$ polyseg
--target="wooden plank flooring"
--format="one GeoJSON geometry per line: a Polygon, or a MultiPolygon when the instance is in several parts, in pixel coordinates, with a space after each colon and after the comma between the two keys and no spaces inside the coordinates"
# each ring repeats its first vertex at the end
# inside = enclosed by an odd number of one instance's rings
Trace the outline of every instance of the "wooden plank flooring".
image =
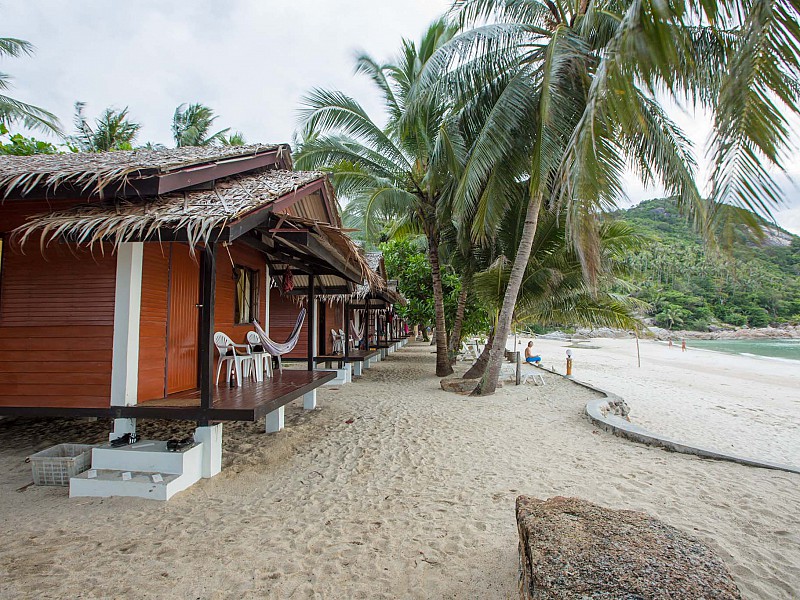
{"type": "MultiPolygon", "coordinates": [[[[206,416],[212,420],[231,420],[254,421],[314,389],[335,378],[336,373],[313,371],[284,369],[282,373],[276,371],[274,377],[266,379],[262,382],[246,382],[242,387],[229,387],[221,384],[215,388],[213,403],[206,416]]],[[[161,418],[194,419],[200,412],[200,390],[191,390],[170,395],[165,398],[145,402],[135,406],[127,407],[125,411],[130,416],[161,418]]]]}

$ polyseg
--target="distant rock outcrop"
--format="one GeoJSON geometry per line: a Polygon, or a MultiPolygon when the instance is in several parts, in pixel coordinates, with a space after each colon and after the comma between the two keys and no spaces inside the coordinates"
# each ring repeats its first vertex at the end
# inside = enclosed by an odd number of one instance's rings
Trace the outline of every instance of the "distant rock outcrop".
{"type": "Polygon", "coordinates": [[[607,509],[577,498],[556,497],[545,501],[521,495],[515,504],[520,541],[520,598],[524,600],[741,600],[741,594],[724,565],[705,545],[656,519],[640,512],[607,509]]]}

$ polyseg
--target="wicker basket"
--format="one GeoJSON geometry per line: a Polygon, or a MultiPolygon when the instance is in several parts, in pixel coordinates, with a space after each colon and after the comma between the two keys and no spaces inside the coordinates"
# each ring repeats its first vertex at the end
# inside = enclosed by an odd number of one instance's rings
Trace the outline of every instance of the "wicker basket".
{"type": "Polygon", "coordinates": [[[70,478],[89,469],[91,462],[91,453],[92,445],[63,443],[52,447],[30,456],[33,479],[36,485],[68,486],[70,478]]]}

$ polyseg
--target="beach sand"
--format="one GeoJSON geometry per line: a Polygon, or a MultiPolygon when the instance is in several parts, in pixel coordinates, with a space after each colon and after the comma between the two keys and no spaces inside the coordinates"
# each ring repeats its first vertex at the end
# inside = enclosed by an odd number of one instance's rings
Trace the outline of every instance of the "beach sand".
{"type": "MultiPolygon", "coordinates": [[[[565,372],[565,354],[567,347],[573,351],[573,377],[619,395],[629,403],[632,421],[656,433],[667,435],[677,440],[747,457],[800,467],[800,362],[729,354],[692,348],[691,339],[686,352],[682,352],[679,342],[671,348],[664,342],[640,340],[641,368],[637,367],[636,339],[614,339],[596,338],[576,344],[538,338],[534,343],[547,368],[554,366],[558,372],[565,372]]],[[[528,342],[519,340],[520,349],[528,342]]]]}
{"type": "MultiPolygon", "coordinates": [[[[225,424],[224,473],[201,482],[166,503],[126,498],[68,500],[66,488],[26,487],[32,478],[24,456],[58,441],[103,440],[107,435],[107,422],[0,420],[0,598],[365,598],[500,599],[517,597],[517,534],[513,504],[520,493],[545,498],[557,495],[577,496],[613,508],[643,510],[703,540],[721,556],[747,598],[796,598],[800,592],[800,476],[680,455],[631,443],[594,429],[581,413],[593,393],[550,374],[544,387],[507,385],[490,398],[473,398],[442,392],[434,372],[434,356],[429,345],[412,344],[340,390],[320,390],[318,409],[305,413],[297,402],[287,407],[287,429],[276,435],[263,434],[263,424],[225,424]]],[[[164,425],[150,422],[140,428],[145,437],[164,425]]]]}

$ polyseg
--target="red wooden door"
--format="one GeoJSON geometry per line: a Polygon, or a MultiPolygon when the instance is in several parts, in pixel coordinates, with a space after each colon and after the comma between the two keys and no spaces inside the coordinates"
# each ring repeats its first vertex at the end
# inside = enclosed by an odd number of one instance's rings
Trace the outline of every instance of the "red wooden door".
{"type": "Polygon", "coordinates": [[[173,244],[171,249],[167,352],[167,394],[196,388],[198,384],[198,344],[199,312],[197,306],[199,299],[199,265],[190,254],[188,246],[181,244],[173,244]]]}

